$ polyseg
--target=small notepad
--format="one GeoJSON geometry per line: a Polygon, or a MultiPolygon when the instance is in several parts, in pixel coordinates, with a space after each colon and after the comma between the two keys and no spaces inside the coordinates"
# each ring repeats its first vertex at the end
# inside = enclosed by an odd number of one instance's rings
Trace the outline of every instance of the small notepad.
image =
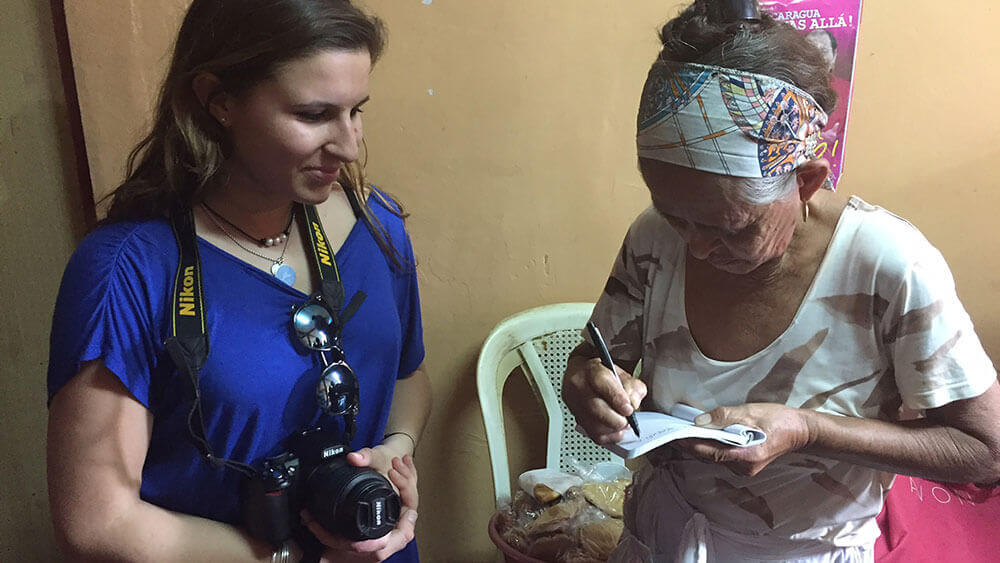
{"type": "Polygon", "coordinates": [[[671,441],[688,438],[712,439],[731,446],[748,447],[763,443],[766,439],[765,433],[760,430],[738,424],[729,426],[723,429],[714,429],[694,426],[693,419],[704,412],[700,410],[683,404],[678,404],[670,409],[670,413],[650,412],[635,412],[641,436],[637,437],[630,427],[621,441],[604,447],[625,459],[635,458],[671,441]]]}

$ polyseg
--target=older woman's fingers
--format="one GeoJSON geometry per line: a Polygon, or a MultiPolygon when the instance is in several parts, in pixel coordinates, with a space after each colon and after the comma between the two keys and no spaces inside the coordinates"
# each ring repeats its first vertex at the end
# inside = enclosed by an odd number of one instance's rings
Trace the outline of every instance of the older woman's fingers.
{"type": "Polygon", "coordinates": [[[605,405],[601,408],[589,406],[575,413],[576,422],[578,423],[580,431],[596,443],[605,444],[618,441],[624,437],[627,424],[625,417],[619,415],[605,405]]]}
{"type": "Polygon", "coordinates": [[[625,373],[616,367],[616,373],[599,364],[591,365],[587,382],[593,395],[601,399],[612,409],[623,416],[631,414],[634,409],[629,392],[626,389],[619,373],[625,373]]]}
{"type": "MultiPolygon", "coordinates": [[[[712,440],[692,439],[672,441],[669,446],[687,453],[699,461],[722,464],[736,475],[745,476],[754,476],[769,465],[773,458],[762,446],[743,447],[729,446],[712,440]]],[[[651,460],[649,461],[655,465],[664,465],[663,459],[651,460]]]]}
{"type": "Polygon", "coordinates": [[[706,460],[695,451],[694,446],[699,440],[691,438],[676,440],[669,442],[669,447],[677,451],[682,452],[699,460],[704,461],[706,460]]]}
{"type": "Polygon", "coordinates": [[[722,444],[713,440],[693,439],[686,439],[681,447],[685,448],[689,453],[702,460],[713,462],[723,462],[729,460],[735,447],[722,444]]]}
{"type": "MultiPolygon", "coordinates": [[[[639,379],[626,375],[622,379],[623,385],[629,398],[633,410],[639,410],[642,400],[647,396],[647,388],[644,382],[639,379]]],[[[620,370],[621,375],[626,373],[620,370]]]]}
{"type": "Polygon", "coordinates": [[[720,429],[730,425],[744,422],[742,417],[747,408],[738,406],[736,407],[719,407],[709,412],[701,414],[694,419],[695,424],[703,427],[720,429]]]}
{"type": "MultiPolygon", "coordinates": [[[[620,380],[609,370],[601,365],[600,360],[590,360],[587,364],[567,377],[563,386],[563,398],[585,433],[597,443],[602,445],[618,441],[624,437],[627,426],[625,416],[635,411],[630,393],[624,389],[620,380]]],[[[641,395],[645,392],[644,385],[633,386],[633,393],[641,395]]]]}
{"type": "Polygon", "coordinates": [[[621,441],[624,437],[626,433],[627,424],[622,417],[623,424],[623,428],[618,429],[601,426],[596,431],[585,428],[587,431],[587,435],[596,443],[600,445],[606,445],[621,441]]]}
{"type": "Polygon", "coordinates": [[[584,404],[583,412],[585,416],[579,417],[581,424],[591,438],[595,439],[599,436],[622,433],[627,428],[627,422],[625,416],[616,411],[602,399],[595,396],[587,400],[584,404]]]}

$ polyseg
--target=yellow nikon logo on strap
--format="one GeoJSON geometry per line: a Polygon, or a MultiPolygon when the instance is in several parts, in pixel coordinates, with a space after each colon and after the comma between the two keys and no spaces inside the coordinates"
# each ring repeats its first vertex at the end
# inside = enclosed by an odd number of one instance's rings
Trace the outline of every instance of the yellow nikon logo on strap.
{"type": "Polygon", "coordinates": [[[320,226],[317,222],[313,221],[312,224],[314,231],[316,242],[316,249],[321,263],[328,266],[332,266],[331,256],[320,226]]]}
{"type": "Polygon", "coordinates": [[[185,268],[183,275],[183,289],[180,294],[179,299],[179,315],[186,316],[196,316],[196,306],[193,289],[195,281],[194,276],[194,266],[189,266],[185,268]]]}

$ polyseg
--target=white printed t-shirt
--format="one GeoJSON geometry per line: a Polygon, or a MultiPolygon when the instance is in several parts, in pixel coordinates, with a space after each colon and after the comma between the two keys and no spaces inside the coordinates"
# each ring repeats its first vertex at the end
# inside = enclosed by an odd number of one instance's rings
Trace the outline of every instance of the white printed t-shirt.
{"type": "MultiPolygon", "coordinates": [[[[790,326],[766,348],[739,362],[717,361],[702,355],[687,329],[684,296],[686,246],[681,238],[653,208],[646,209],[632,224],[592,318],[606,336],[613,357],[622,364],[642,360],[642,376],[656,409],[665,411],[677,401],[703,409],[757,402],[777,403],[843,416],[896,420],[901,405],[917,411],[980,395],[996,380],[996,372],[956,294],[952,276],[941,254],[909,223],[854,196],[842,214],[822,263],[790,326]]],[[[655,472],[670,479],[693,510],[704,515],[712,527],[740,537],[797,541],[834,547],[871,545],[879,534],[875,519],[894,476],[880,471],[817,456],[789,454],[779,458],[754,477],[737,476],[722,465],[696,460],[678,453],[668,472],[655,472]]],[[[655,513],[637,516],[656,519],[655,513]]]]}

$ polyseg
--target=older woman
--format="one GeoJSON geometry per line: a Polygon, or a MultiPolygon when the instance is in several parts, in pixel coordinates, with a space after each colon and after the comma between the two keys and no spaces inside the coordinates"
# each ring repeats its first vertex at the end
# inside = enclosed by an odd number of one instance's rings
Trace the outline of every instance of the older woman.
{"type": "Polygon", "coordinates": [[[822,55],[794,29],[756,11],[755,3],[697,1],[662,29],[663,49],[646,82],[638,119],[638,162],[653,202],[631,225],[592,318],[606,336],[617,373],[603,368],[590,341],[573,351],[562,394],[580,424],[597,443],[607,444],[625,436],[627,416],[640,405],[662,411],[682,402],[707,411],[696,423],[718,427],[741,423],[764,429],[768,440],[757,447],[733,448],[691,439],[659,448],[637,474],[626,503],[626,531],[615,554],[618,561],[868,561],[879,530],[874,520],[896,473],[954,482],[995,482],[1000,476],[1000,392],[995,371],[957,297],[951,275],[940,253],[908,222],[877,206],[826,191],[829,164],[813,155],[818,136],[835,101],[822,55]],[[917,420],[902,421],[901,406],[926,414],[917,420]],[[627,376],[642,361],[642,382],[627,376]]]}

